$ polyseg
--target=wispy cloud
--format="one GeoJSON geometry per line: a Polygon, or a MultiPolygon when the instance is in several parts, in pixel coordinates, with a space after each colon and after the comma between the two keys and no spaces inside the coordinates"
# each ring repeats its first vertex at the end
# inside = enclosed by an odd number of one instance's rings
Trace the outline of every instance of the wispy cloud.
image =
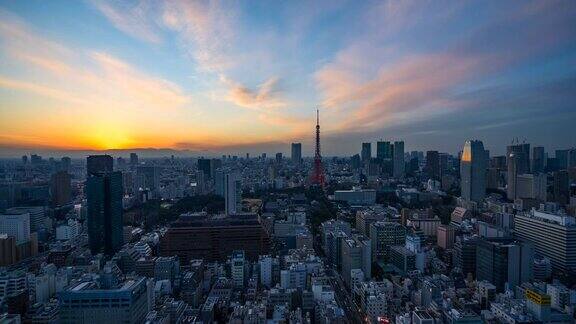
{"type": "Polygon", "coordinates": [[[263,110],[284,107],[287,103],[280,97],[281,93],[280,80],[277,78],[271,78],[262,83],[255,89],[251,89],[239,83],[233,81],[223,76],[222,75],[222,80],[229,88],[228,100],[233,103],[239,106],[252,109],[263,110]]]}
{"type": "Polygon", "coordinates": [[[128,1],[119,1],[91,0],[94,7],[98,10],[119,30],[135,38],[151,43],[161,43],[162,40],[160,31],[150,15],[154,8],[153,1],[138,1],[134,2],[128,1]]]}
{"type": "Polygon", "coordinates": [[[22,62],[16,67],[28,72],[35,80],[18,80],[5,75],[1,80],[0,86],[23,91],[27,91],[76,104],[96,106],[96,105],[143,109],[150,108],[156,109],[163,108],[168,109],[181,106],[190,102],[190,97],[183,93],[179,86],[164,79],[152,76],[109,54],[73,49],[43,37],[17,18],[4,14],[4,18],[0,24],[0,50],[7,55],[15,62],[22,62]]]}
{"type": "MultiPolygon", "coordinates": [[[[575,7],[564,2],[556,2],[533,10],[519,10],[518,14],[506,16],[487,23],[470,34],[462,37],[454,44],[432,51],[400,57],[391,56],[392,64],[383,56],[374,59],[371,53],[381,53],[388,49],[387,34],[378,42],[371,38],[371,43],[360,37],[336,55],[334,60],[323,67],[315,74],[318,88],[323,94],[325,107],[340,107],[351,115],[338,126],[342,131],[361,128],[367,130],[382,129],[397,123],[414,122],[436,115],[450,112],[461,104],[455,97],[462,85],[508,70],[537,57],[548,54],[570,44],[576,38],[575,7]],[[366,73],[365,66],[370,66],[373,72],[366,73]],[[568,31],[566,25],[575,27],[568,31]]],[[[401,26],[407,19],[395,15],[412,15],[411,10],[392,9],[395,18],[401,26]]]]}

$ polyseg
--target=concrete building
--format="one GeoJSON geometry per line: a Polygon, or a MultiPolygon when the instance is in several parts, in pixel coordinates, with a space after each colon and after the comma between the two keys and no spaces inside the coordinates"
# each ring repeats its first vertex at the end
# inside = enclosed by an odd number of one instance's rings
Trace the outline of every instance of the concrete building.
{"type": "Polygon", "coordinates": [[[17,214],[0,214],[0,234],[6,234],[10,237],[14,237],[16,241],[16,245],[30,241],[31,234],[30,231],[30,215],[27,213],[19,213],[17,214]]]}
{"type": "Polygon", "coordinates": [[[355,187],[351,190],[336,190],[334,193],[334,199],[337,201],[344,201],[351,206],[364,205],[371,205],[375,204],[376,198],[376,191],[373,189],[362,189],[358,187],[355,187]]]}
{"type": "Polygon", "coordinates": [[[150,310],[149,306],[151,299],[151,286],[145,278],[139,278],[137,279],[129,279],[120,286],[113,289],[99,289],[97,285],[93,282],[82,282],[71,286],[66,290],[58,294],[58,298],[60,309],[60,323],[142,323],[150,310]]]}
{"type": "Polygon", "coordinates": [[[253,261],[258,260],[258,256],[268,252],[270,245],[269,237],[256,214],[239,214],[229,217],[222,215],[208,215],[203,213],[181,215],[179,219],[170,225],[160,243],[160,251],[162,255],[170,256],[178,255],[182,263],[186,263],[193,259],[203,259],[208,262],[213,261],[223,261],[236,250],[243,250],[247,259],[253,261]]]}
{"type": "Polygon", "coordinates": [[[232,253],[231,260],[231,275],[234,286],[237,288],[243,289],[246,281],[246,273],[245,275],[246,269],[244,251],[238,250],[232,253]]]}
{"type": "Polygon", "coordinates": [[[556,214],[533,209],[529,212],[516,215],[514,220],[515,226],[515,236],[522,240],[528,241],[533,243],[537,253],[550,259],[555,270],[565,271],[569,270],[573,271],[576,270],[576,220],[574,217],[560,214],[556,214]]]}
{"type": "Polygon", "coordinates": [[[454,246],[455,236],[455,230],[454,226],[448,225],[440,225],[438,226],[437,235],[437,245],[442,248],[445,249],[450,249],[454,246]]]}
{"type": "Polygon", "coordinates": [[[390,246],[403,245],[406,239],[406,228],[399,223],[383,221],[379,221],[370,225],[370,239],[372,243],[372,256],[374,260],[383,261],[387,261],[389,256],[390,246]]]}
{"type": "Polygon", "coordinates": [[[532,244],[525,242],[515,241],[509,238],[495,238],[491,239],[482,239],[477,242],[476,251],[476,272],[477,280],[485,280],[495,285],[499,292],[504,292],[506,288],[511,289],[516,286],[533,279],[533,272],[534,248],[532,244]]]}
{"type": "Polygon", "coordinates": [[[371,277],[372,255],[371,250],[371,241],[367,237],[358,235],[343,240],[342,245],[342,276],[346,284],[350,287],[352,280],[352,270],[357,269],[362,270],[365,280],[369,280],[371,277]]]}

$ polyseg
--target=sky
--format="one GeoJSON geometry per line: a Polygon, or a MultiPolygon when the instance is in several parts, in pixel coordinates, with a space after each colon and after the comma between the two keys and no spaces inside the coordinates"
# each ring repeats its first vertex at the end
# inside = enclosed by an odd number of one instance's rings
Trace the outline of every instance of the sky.
{"type": "Polygon", "coordinates": [[[437,150],[455,154],[467,139],[480,139],[491,152],[500,153],[516,138],[551,150],[576,146],[576,1],[444,1],[440,0],[372,1],[159,1],[145,0],[129,1],[95,0],[78,1],[0,0],[0,156],[37,152],[148,148],[184,150],[201,154],[289,153],[290,142],[302,142],[305,156],[313,153],[316,108],[320,110],[323,156],[358,154],[362,143],[380,140],[405,140],[406,150],[437,150]]]}

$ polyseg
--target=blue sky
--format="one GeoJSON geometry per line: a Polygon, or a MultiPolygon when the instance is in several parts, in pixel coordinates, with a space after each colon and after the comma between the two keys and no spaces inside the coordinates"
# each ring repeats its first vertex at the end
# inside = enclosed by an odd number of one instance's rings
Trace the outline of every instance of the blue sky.
{"type": "Polygon", "coordinates": [[[437,150],[456,153],[467,139],[480,139],[493,153],[502,153],[506,144],[516,137],[552,150],[576,145],[576,1],[153,1],[149,0],[127,1],[0,1],[0,149],[6,154],[42,150],[168,148],[231,154],[288,151],[290,141],[303,142],[305,154],[313,153],[314,119],[316,106],[321,110],[324,155],[350,155],[358,152],[362,141],[405,140],[407,150],[437,150]]]}

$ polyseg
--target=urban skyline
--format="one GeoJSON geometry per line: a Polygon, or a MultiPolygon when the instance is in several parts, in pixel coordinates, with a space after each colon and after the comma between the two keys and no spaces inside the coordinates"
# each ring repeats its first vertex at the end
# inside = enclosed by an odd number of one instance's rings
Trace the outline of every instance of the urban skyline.
{"type": "Polygon", "coordinates": [[[95,0],[82,2],[0,1],[0,115],[0,156],[19,156],[24,153],[146,148],[188,150],[198,155],[289,152],[290,142],[303,142],[303,156],[314,155],[314,112],[319,105],[323,118],[323,156],[348,156],[358,152],[357,143],[379,140],[404,140],[410,150],[434,149],[455,154],[466,139],[480,139],[489,151],[501,153],[499,143],[518,139],[545,147],[549,151],[574,145],[571,124],[576,118],[574,107],[576,88],[576,48],[576,5],[571,1],[536,1],[496,3],[470,2],[353,2],[341,1],[287,4],[260,2],[225,4],[218,2],[142,1],[120,2],[95,0]]]}
{"type": "Polygon", "coordinates": [[[251,324],[425,324],[576,323],[576,0],[500,1],[414,0],[350,1],[85,0],[81,1],[0,0],[0,324],[42,323],[251,324]]]}

